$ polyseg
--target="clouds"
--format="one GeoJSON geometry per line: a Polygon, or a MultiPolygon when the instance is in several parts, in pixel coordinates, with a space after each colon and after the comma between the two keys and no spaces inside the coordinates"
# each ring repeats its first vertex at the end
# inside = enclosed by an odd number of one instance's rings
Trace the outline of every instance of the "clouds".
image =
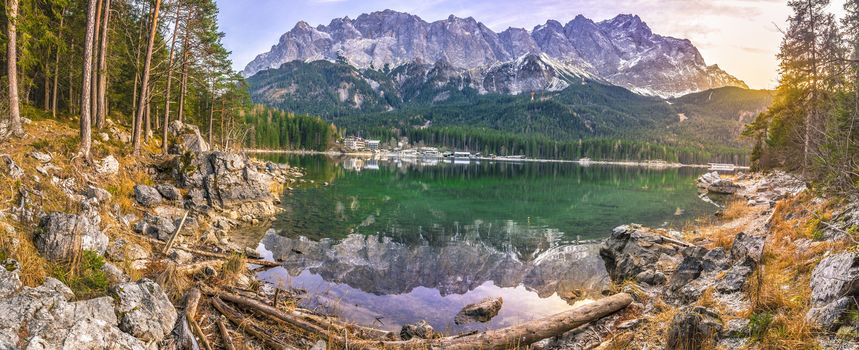
{"type": "Polygon", "coordinates": [[[363,13],[391,8],[415,14],[428,21],[444,19],[453,14],[462,17],[472,16],[497,32],[510,27],[523,27],[529,30],[550,18],[566,23],[580,13],[596,21],[612,18],[621,13],[638,14],[656,33],[690,40],[700,49],[708,64],[717,64],[755,88],[769,88],[775,85],[777,74],[776,54],[782,34],[774,30],[774,24],[783,25],[789,13],[785,0],[532,0],[472,0],[468,1],[440,0],[405,1],[395,0],[255,0],[251,2],[231,0],[217,0],[222,9],[219,17],[223,32],[227,33],[225,40],[228,49],[232,50],[236,68],[240,69],[257,55],[266,51],[299,20],[305,20],[313,25],[326,24],[333,18],[348,16],[354,18],[363,13]]]}

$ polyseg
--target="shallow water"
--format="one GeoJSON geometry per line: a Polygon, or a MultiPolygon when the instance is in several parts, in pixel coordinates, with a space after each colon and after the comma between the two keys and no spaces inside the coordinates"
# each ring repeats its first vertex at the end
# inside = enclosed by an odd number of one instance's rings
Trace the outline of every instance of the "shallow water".
{"type": "Polygon", "coordinates": [[[395,330],[405,323],[426,319],[437,329],[452,332],[501,327],[557,313],[590,296],[597,296],[607,280],[597,241],[607,236],[613,227],[632,222],[653,226],[675,226],[716,209],[697,198],[694,180],[702,171],[695,169],[653,169],[613,166],[583,167],[575,164],[476,162],[465,164],[434,163],[420,164],[354,159],[333,159],[322,156],[259,155],[260,158],[301,166],[307,170],[304,183],[283,198],[284,211],[257,247],[263,254],[283,259],[285,266],[260,273],[260,277],[279,286],[307,289],[306,307],[318,308],[366,325],[395,330]],[[505,302],[498,316],[485,324],[454,325],[453,317],[464,305],[492,296],[502,296],[505,302]]]}

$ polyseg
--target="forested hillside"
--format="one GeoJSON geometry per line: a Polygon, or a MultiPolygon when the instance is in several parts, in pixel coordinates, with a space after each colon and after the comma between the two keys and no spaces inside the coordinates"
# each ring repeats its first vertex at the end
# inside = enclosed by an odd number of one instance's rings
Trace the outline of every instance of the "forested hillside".
{"type": "Polygon", "coordinates": [[[248,146],[254,148],[286,150],[310,150],[323,151],[329,149],[339,137],[336,127],[318,117],[299,115],[259,105],[255,105],[243,113],[245,123],[256,131],[246,141],[248,146]]]}
{"type": "Polygon", "coordinates": [[[757,168],[783,168],[801,172],[824,186],[837,191],[857,191],[859,187],[859,120],[859,1],[846,1],[844,7],[846,15],[840,22],[826,9],[830,1],[817,0],[805,2],[793,1],[789,3],[793,11],[780,51],[780,83],[776,91],[773,105],[764,113],[760,114],[745,132],[756,139],[753,157],[757,168]]]}
{"type": "Polygon", "coordinates": [[[344,63],[323,61],[305,62],[292,61],[276,69],[263,71],[248,79],[252,98],[256,102],[294,112],[318,115],[351,133],[382,138],[411,135],[411,140],[455,148],[480,150],[486,153],[511,154],[570,159],[586,156],[604,159],[657,159],[705,162],[709,160],[745,163],[751,140],[740,136],[744,126],[772,102],[771,92],[728,87],[716,89],[668,100],[638,95],[626,89],[593,81],[583,81],[557,92],[547,91],[514,95],[479,92],[468,85],[467,78],[453,74],[449,68],[439,64],[423,67],[418,64],[408,64],[396,68],[368,69],[361,70],[344,63]],[[630,145],[626,147],[608,147],[609,151],[596,151],[606,144],[630,145]],[[456,142],[451,139],[472,140],[456,142]]]}

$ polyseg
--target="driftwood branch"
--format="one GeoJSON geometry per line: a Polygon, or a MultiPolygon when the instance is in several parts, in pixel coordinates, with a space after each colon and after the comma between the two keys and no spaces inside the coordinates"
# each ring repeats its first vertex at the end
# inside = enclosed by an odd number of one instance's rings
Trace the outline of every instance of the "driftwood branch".
{"type": "Polygon", "coordinates": [[[215,321],[219,330],[221,336],[223,341],[224,348],[228,350],[235,350],[235,346],[233,345],[233,341],[221,317],[217,317],[215,321]]]}
{"type": "Polygon", "coordinates": [[[163,254],[167,255],[172,246],[175,241],[176,238],[184,225],[185,222],[190,211],[186,210],[178,226],[171,236],[171,237],[167,243],[163,250],[163,254]]]}
{"type": "Polygon", "coordinates": [[[281,342],[277,340],[272,336],[263,330],[251,323],[246,321],[242,314],[227,305],[217,297],[213,297],[211,300],[212,305],[222,314],[239,328],[262,342],[267,346],[275,349],[294,350],[295,348],[287,344],[281,342]]]}
{"type": "Polygon", "coordinates": [[[632,297],[625,293],[619,293],[555,315],[514,326],[460,337],[449,337],[436,340],[384,341],[351,339],[317,325],[304,319],[297,313],[283,311],[261,302],[229,293],[206,290],[207,294],[211,293],[223,299],[276,320],[284,322],[307,332],[322,335],[333,343],[353,349],[410,349],[430,346],[448,350],[483,349],[496,349],[501,350],[527,346],[540,340],[559,335],[580,326],[612,314],[628,306],[632,301],[632,297]]]}
{"type": "MultiPolygon", "coordinates": [[[[224,259],[230,259],[229,255],[225,254],[210,252],[189,248],[178,246],[171,248],[185,251],[197,255],[205,257],[224,259]]],[[[246,261],[251,264],[259,265],[269,267],[278,267],[282,265],[280,263],[259,259],[254,259],[246,258],[246,261]]],[[[138,234],[134,234],[134,236],[138,237],[150,243],[160,245],[165,245],[166,243],[157,239],[138,234]]]]}
{"type": "Polygon", "coordinates": [[[206,350],[213,350],[212,346],[196,321],[197,307],[201,298],[201,294],[198,288],[192,288],[188,293],[188,302],[186,305],[184,312],[188,323],[192,331],[206,350]]]}

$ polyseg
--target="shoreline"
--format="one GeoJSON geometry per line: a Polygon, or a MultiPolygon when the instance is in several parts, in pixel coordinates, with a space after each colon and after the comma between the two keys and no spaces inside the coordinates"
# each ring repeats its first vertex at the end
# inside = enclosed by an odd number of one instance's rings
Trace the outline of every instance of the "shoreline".
{"type": "MultiPolygon", "coordinates": [[[[658,164],[650,163],[646,161],[625,161],[593,160],[585,162],[578,160],[550,159],[532,158],[517,159],[505,158],[476,157],[467,159],[470,161],[490,161],[512,163],[565,163],[578,164],[582,166],[597,165],[611,165],[665,169],[670,168],[690,168],[709,169],[711,165],[705,164],[663,163],[658,164]]],[[[248,149],[244,149],[244,153],[269,154],[321,155],[372,158],[382,159],[380,153],[366,152],[347,152],[325,151],[290,150],[248,149]]],[[[737,170],[747,171],[751,167],[738,165],[734,167],[737,170]]],[[[386,159],[425,159],[421,157],[405,158],[394,157],[386,159]]],[[[442,157],[440,158],[428,158],[430,159],[443,160],[447,158],[442,157]]]]}

